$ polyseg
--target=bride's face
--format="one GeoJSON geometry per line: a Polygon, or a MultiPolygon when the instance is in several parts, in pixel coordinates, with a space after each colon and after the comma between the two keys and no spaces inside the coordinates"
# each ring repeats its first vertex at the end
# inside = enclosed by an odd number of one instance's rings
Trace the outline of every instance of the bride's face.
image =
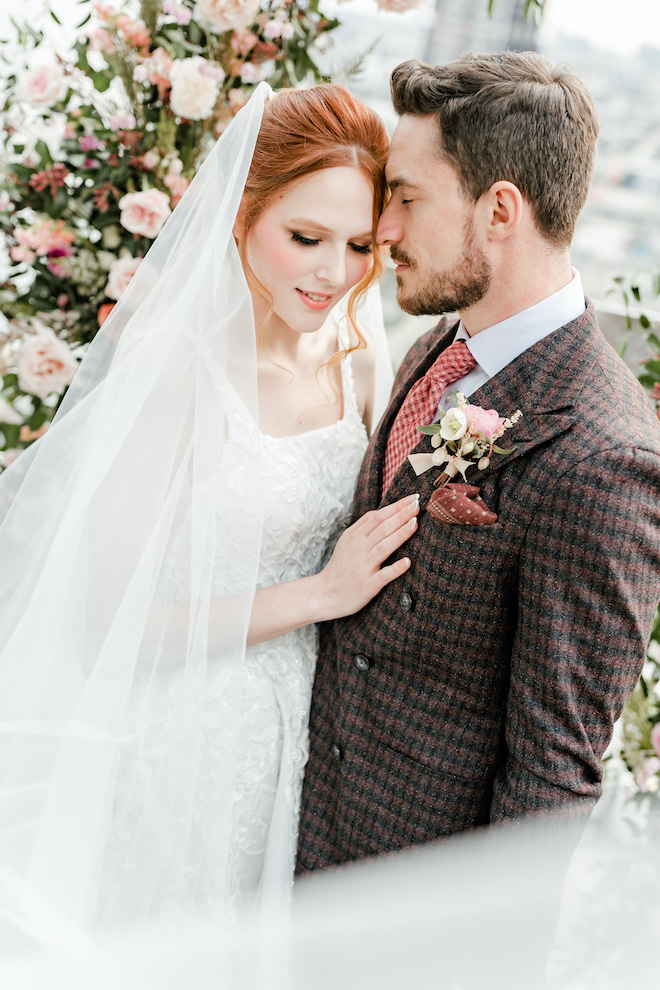
{"type": "MultiPolygon", "coordinates": [[[[360,169],[351,167],[334,167],[312,173],[277,193],[249,231],[247,238],[247,259],[254,274],[273,299],[273,315],[269,324],[269,333],[285,327],[300,333],[312,332],[320,328],[332,308],[366,273],[372,262],[373,189],[369,180],[360,169]]],[[[256,314],[266,313],[267,307],[262,298],[253,292],[256,314]]]]}

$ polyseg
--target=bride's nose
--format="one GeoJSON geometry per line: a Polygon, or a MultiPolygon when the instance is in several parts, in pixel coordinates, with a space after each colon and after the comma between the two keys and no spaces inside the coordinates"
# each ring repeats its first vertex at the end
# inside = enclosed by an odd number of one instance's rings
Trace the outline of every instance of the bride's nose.
{"type": "Polygon", "coordinates": [[[325,253],[319,265],[316,270],[316,274],[319,279],[332,285],[338,287],[344,284],[346,277],[346,252],[344,248],[329,251],[325,253]]]}

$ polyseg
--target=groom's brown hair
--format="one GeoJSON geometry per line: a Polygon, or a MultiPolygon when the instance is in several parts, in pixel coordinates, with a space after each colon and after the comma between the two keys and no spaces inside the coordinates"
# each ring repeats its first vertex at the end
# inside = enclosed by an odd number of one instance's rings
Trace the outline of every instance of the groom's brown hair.
{"type": "Polygon", "coordinates": [[[587,197],[592,174],[599,120],[590,93],[584,82],[564,66],[552,66],[548,60],[534,52],[505,52],[496,54],[467,55],[441,66],[429,66],[417,60],[406,61],[393,70],[391,84],[393,105],[397,114],[435,115],[439,129],[439,156],[455,169],[467,197],[474,202],[499,179],[514,183],[532,208],[539,232],[553,243],[570,244],[578,215],[587,197]]]}

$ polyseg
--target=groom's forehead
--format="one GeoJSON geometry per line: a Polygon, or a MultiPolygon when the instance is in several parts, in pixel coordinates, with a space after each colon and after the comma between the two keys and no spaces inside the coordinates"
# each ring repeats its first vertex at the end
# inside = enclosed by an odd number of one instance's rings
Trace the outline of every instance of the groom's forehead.
{"type": "Polygon", "coordinates": [[[439,161],[437,154],[438,146],[438,136],[437,123],[432,116],[403,115],[398,122],[391,139],[386,172],[391,186],[400,173],[415,171],[415,167],[423,162],[432,165],[434,160],[439,161]]]}

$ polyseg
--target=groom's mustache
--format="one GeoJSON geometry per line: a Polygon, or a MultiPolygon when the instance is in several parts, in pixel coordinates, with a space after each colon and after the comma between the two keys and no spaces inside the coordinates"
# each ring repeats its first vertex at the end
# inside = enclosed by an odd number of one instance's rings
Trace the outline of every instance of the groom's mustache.
{"type": "Polygon", "coordinates": [[[392,260],[396,263],[408,265],[413,267],[414,263],[410,257],[403,251],[395,247],[390,247],[390,255],[392,260]]]}

